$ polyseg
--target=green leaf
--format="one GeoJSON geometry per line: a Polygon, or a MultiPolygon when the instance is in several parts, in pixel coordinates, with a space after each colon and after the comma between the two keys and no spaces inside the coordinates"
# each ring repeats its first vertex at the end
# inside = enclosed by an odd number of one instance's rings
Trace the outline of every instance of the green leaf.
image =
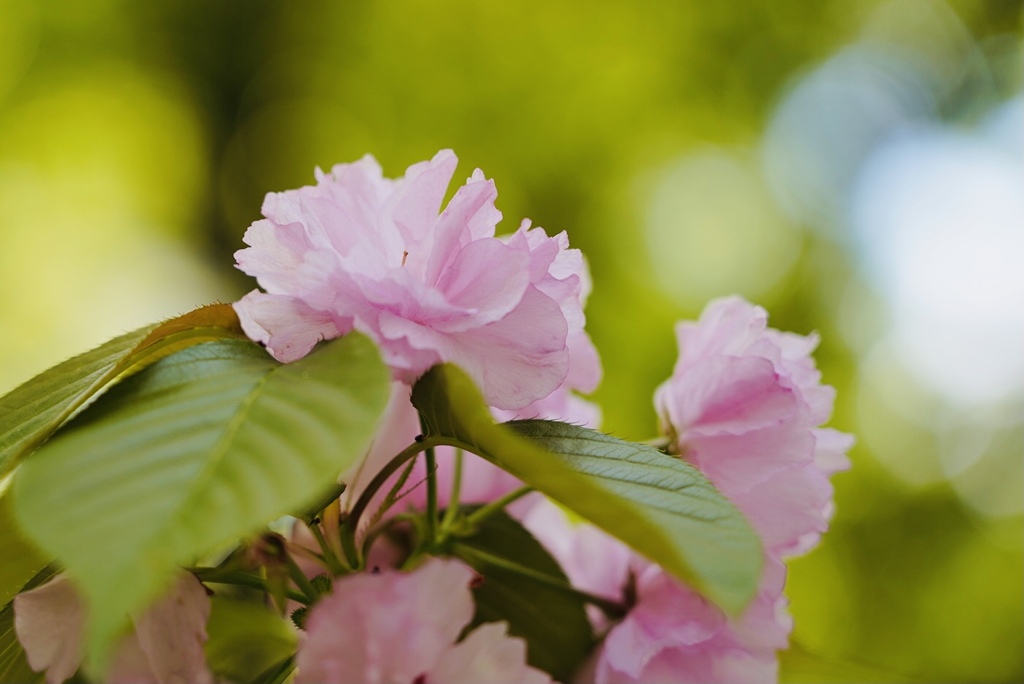
{"type": "MultiPolygon", "coordinates": [[[[6,604],[0,612],[0,682],[8,682],[22,684],[34,684],[45,681],[44,674],[34,672],[28,665],[24,651],[16,635],[14,628],[14,606],[12,602],[6,604]]],[[[34,576],[23,588],[28,589],[34,588],[56,574],[57,570],[53,567],[48,567],[34,574],[34,576]]]]}
{"type": "Polygon", "coordinates": [[[415,385],[411,399],[423,416],[429,434],[482,456],[624,542],[710,598],[729,612],[739,612],[755,594],[763,555],[758,537],[742,515],[696,468],[645,445],[627,442],[586,428],[548,421],[526,421],[495,425],[478,389],[464,372],[449,364],[434,367],[415,385]]]}
{"type": "Polygon", "coordinates": [[[0,399],[0,478],[7,474],[29,453],[43,442],[67,420],[112,382],[184,347],[206,341],[230,337],[245,338],[231,305],[216,304],[202,307],[182,316],[128,333],[60,364],[27,381],[0,399]]]}
{"type": "MultiPolygon", "coordinates": [[[[556,681],[568,681],[594,644],[594,636],[581,599],[571,596],[533,578],[472,558],[466,553],[463,558],[483,576],[484,582],[473,589],[477,609],[470,629],[486,622],[508,621],[510,634],[525,639],[528,644],[528,664],[548,672],[556,681]]],[[[459,544],[506,559],[554,579],[569,583],[562,569],[541,544],[515,520],[502,512],[487,517],[473,536],[459,539],[459,544]]]]}
{"type": "Polygon", "coordinates": [[[297,642],[296,632],[274,610],[262,603],[226,597],[215,596],[212,601],[211,615],[207,625],[208,640],[204,647],[209,667],[219,680],[234,682],[251,682],[265,671],[295,653],[297,642]]]}
{"type": "Polygon", "coordinates": [[[160,361],[115,386],[24,463],[14,476],[14,511],[25,532],[59,560],[76,579],[92,607],[89,651],[100,666],[112,639],[128,613],[155,599],[170,580],[177,564],[191,564],[198,557],[286,513],[301,511],[336,482],[338,475],[366,452],[389,395],[389,375],[371,340],[355,333],[327,343],[296,363],[280,365],[252,342],[229,340],[193,346],[160,361]]]}
{"type": "Polygon", "coordinates": [[[3,561],[0,565],[0,606],[6,605],[21,588],[49,563],[50,559],[24,536],[13,515],[9,490],[0,490],[0,551],[3,555],[3,561]]]}

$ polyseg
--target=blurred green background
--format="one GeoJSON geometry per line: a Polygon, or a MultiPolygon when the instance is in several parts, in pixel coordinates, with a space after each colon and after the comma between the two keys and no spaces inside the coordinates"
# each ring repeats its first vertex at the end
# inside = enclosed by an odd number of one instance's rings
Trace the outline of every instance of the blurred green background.
{"type": "Polygon", "coordinates": [[[826,381],[840,390],[833,425],[857,435],[852,471],[836,477],[837,514],[821,548],[792,564],[788,592],[796,622],[793,651],[783,655],[783,681],[1024,681],[1024,133],[1020,0],[785,0],[620,2],[417,0],[374,2],[198,0],[0,0],[0,391],[121,332],[214,300],[232,301],[255,285],[231,267],[244,230],[258,216],[263,193],[312,183],[312,170],[373,153],[391,176],[449,146],[460,156],[459,179],[479,167],[496,180],[507,232],[525,216],[554,233],[564,229],[589,258],[596,285],[588,309],[590,330],[603,356],[607,378],[595,398],[605,407],[605,429],[624,437],[647,438],[656,430],[651,392],[669,374],[675,358],[674,321],[697,315],[709,298],[737,291],[769,309],[773,326],[823,337],[817,356],[826,381]]]}

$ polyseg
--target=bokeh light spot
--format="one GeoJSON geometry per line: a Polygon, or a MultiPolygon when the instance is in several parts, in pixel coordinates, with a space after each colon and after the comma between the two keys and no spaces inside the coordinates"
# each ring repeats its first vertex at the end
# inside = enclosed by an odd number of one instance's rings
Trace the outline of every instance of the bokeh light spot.
{"type": "Polygon", "coordinates": [[[801,235],[781,217],[763,183],[759,171],[753,163],[735,154],[719,150],[708,150],[679,159],[661,175],[653,187],[646,224],[648,254],[656,276],[667,293],[683,306],[699,308],[710,298],[736,292],[756,300],[779,281],[796,261],[801,249],[801,235]]]}

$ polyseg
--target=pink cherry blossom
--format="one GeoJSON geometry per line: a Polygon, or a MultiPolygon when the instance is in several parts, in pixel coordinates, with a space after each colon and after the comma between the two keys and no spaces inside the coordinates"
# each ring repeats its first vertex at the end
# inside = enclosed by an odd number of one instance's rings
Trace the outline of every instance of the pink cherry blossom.
{"type": "Polygon", "coordinates": [[[596,684],[619,682],[662,684],[718,684],[774,682],[778,673],[773,636],[781,636],[784,646],[789,624],[786,617],[782,624],[760,620],[764,613],[774,614],[781,594],[781,583],[763,589],[741,617],[732,619],[702,596],[666,573],[658,566],[647,564],[635,574],[636,602],[625,618],[609,631],[591,666],[596,684]]]}
{"type": "Polygon", "coordinates": [[[810,354],[818,342],[815,336],[803,337],[768,329],[765,311],[734,297],[710,303],[698,323],[679,324],[680,357],[672,376],[656,393],[656,405],[673,450],[700,469],[749,518],[764,543],[764,564],[756,596],[741,615],[730,617],[677,579],[587,523],[571,525],[564,514],[549,502],[536,505],[522,521],[558,560],[575,586],[604,597],[628,602],[627,615],[615,624],[591,612],[595,627],[606,632],[605,639],[578,676],[578,682],[774,682],[777,677],[777,651],[787,646],[792,625],[783,591],[787,571],[781,559],[812,548],[826,528],[833,508],[830,475],[849,466],[845,453],[852,445],[852,437],[820,426],[831,414],[834,391],[822,383],[810,354]]]}
{"type": "MultiPolygon", "coordinates": [[[[572,370],[568,349],[571,340],[585,352],[593,347],[583,331],[582,299],[587,286],[582,256],[569,248],[565,233],[550,237],[527,221],[509,238],[495,238],[495,227],[502,215],[494,208],[495,186],[477,169],[442,212],[438,213],[458,160],[451,151],[441,151],[431,160],[411,166],[402,179],[386,179],[372,156],[316,174],[317,185],[267,195],[263,208],[264,219],[251,224],[243,240],[251,246],[236,253],[239,268],[256,278],[265,292],[253,291],[234,305],[247,335],[264,344],[277,359],[288,362],[306,355],[319,340],[336,337],[355,329],[375,339],[396,379],[410,384],[432,366],[446,360],[461,366],[480,384],[490,405],[508,410],[524,407],[554,391],[572,370]]],[[[597,381],[577,369],[582,385],[597,381]]]]}
{"type": "MultiPolygon", "coordinates": [[[[210,683],[212,677],[206,665],[203,647],[207,637],[205,630],[210,611],[210,601],[203,586],[192,574],[182,576],[166,595],[133,619],[135,629],[123,638],[116,647],[106,681],[138,684],[145,682],[164,684],[183,682],[210,683]]],[[[35,671],[45,671],[48,684],[58,684],[70,678],[81,665],[84,657],[84,633],[87,616],[83,599],[66,575],[62,574],[45,584],[16,596],[14,601],[16,634],[25,652],[29,664],[35,671]]]]}
{"type": "Polygon", "coordinates": [[[571,522],[563,511],[548,501],[539,501],[521,520],[560,564],[573,586],[595,595],[628,605],[627,615],[616,623],[595,609],[587,611],[598,633],[606,636],[574,681],[604,684],[616,682],[730,684],[734,682],[769,682],[775,679],[777,668],[775,652],[786,647],[792,625],[782,593],[786,570],[779,560],[767,558],[756,597],[740,616],[731,618],[692,589],[589,523],[571,522]]]}
{"type": "Polygon", "coordinates": [[[482,625],[457,644],[458,636],[473,617],[474,605],[469,585],[476,573],[459,561],[432,559],[411,574],[391,571],[350,576],[335,581],[333,592],[314,606],[306,622],[307,632],[297,651],[297,684],[336,684],[346,682],[364,684],[470,682],[550,682],[548,675],[527,665],[525,642],[506,635],[504,624],[482,625]]]}
{"type": "Polygon", "coordinates": [[[677,327],[680,355],[671,378],[659,388],[654,399],[665,431],[673,440],[673,448],[701,471],[744,513],[761,536],[768,554],[780,557],[802,553],[813,547],[827,527],[833,506],[830,475],[849,466],[845,453],[853,443],[851,436],[818,427],[830,418],[835,390],[820,383],[820,375],[810,355],[818,341],[815,335],[804,337],[767,328],[767,312],[736,297],[711,302],[697,323],[682,323],[677,327]]]}

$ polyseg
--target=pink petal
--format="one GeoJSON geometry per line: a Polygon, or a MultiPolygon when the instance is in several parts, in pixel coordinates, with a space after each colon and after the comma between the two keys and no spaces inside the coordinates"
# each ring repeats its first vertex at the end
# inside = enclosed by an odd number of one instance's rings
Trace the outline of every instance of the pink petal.
{"type": "Polygon", "coordinates": [[[705,356],[730,355],[742,354],[762,335],[767,326],[767,313],[763,308],[752,305],[735,296],[712,301],[707,305],[698,322],[684,322],[677,325],[676,329],[680,352],[677,369],[705,356]]]}
{"type": "Polygon", "coordinates": [[[407,169],[403,185],[399,194],[395,196],[396,201],[392,214],[394,222],[404,239],[410,253],[425,253],[433,238],[431,233],[435,225],[444,195],[457,165],[457,159],[451,150],[441,150],[431,161],[415,164],[407,169]]]}
{"type": "Polygon", "coordinates": [[[285,293],[289,291],[295,272],[302,266],[304,255],[315,248],[301,223],[278,225],[268,220],[254,222],[247,230],[242,240],[251,247],[236,252],[235,256],[239,268],[248,274],[258,276],[261,286],[271,293],[285,293]]]}
{"type": "Polygon", "coordinates": [[[467,184],[459,189],[438,220],[436,234],[430,256],[425,268],[424,279],[427,284],[435,284],[444,270],[448,268],[452,258],[459,248],[469,244],[471,240],[494,236],[495,227],[501,218],[501,213],[493,206],[497,193],[493,181],[484,180],[482,175],[474,174],[467,184]]]}
{"type": "Polygon", "coordinates": [[[320,340],[332,339],[342,334],[330,313],[313,310],[300,300],[288,296],[267,294],[254,290],[233,305],[245,333],[252,339],[266,346],[273,356],[283,362],[290,362],[305,357],[320,340]]]}
{"type": "MultiPolygon", "coordinates": [[[[471,243],[457,252],[448,269],[438,280],[438,286],[444,293],[448,301],[461,308],[477,312],[472,321],[477,326],[493,323],[509,314],[521,301],[529,281],[527,270],[529,255],[506,245],[497,239],[485,238],[471,243]]],[[[446,326],[440,329],[455,332],[464,330],[469,326],[463,325],[454,330],[446,326]]]]}
{"type": "Polygon", "coordinates": [[[461,642],[445,652],[436,666],[429,671],[424,684],[547,684],[552,681],[549,674],[526,665],[527,644],[520,638],[509,637],[507,633],[507,623],[482,624],[461,642]]]}
{"type": "Polygon", "coordinates": [[[816,440],[815,457],[815,464],[827,475],[846,470],[850,468],[850,462],[846,454],[851,449],[855,442],[854,436],[828,428],[821,428],[813,431],[816,440]]]}
{"type": "Polygon", "coordinates": [[[363,684],[383,684],[387,682],[411,682],[434,667],[472,617],[475,607],[468,585],[476,573],[458,561],[432,559],[412,573],[402,573],[386,570],[377,574],[363,574],[346,577],[335,582],[333,593],[320,601],[308,615],[306,636],[297,653],[297,684],[318,683],[359,682],[363,684]]]}
{"type": "Polygon", "coordinates": [[[793,391],[782,386],[770,361],[762,358],[722,356],[707,359],[700,364],[686,368],[684,373],[676,375],[660,387],[656,395],[656,402],[663,420],[677,426],[684,426],[688,435],[740,434],[747,431],[778,425],[794,416],[802,407],[793,391]]]}
{"type": "Polygon", "coordinates": [[[815,447],[814,437],[809,430],[796,428],[791,425],[783,425],[735,435],[726,434],[709,437],[686,435],[686,460],[695,465],[730,499],[749,491],[780,471],[812,463],[815,447]]]}
{"type": "Polygon", "coordinates": [[[484,396],[490,406],[503,409],[517,409],[551,393],[558,387],[567,375],[569,362],[566,344],[567,327],[564,318],[559,315],[557,303],[530,286],[519,305],[505,318],[482,328],[455,336],[449,336],[444,358],[463,367],[475,378],[481,379],[484,396]]]}
{"type": "Polygon", "coordinates": [[[112,684],[133,684],[158,683],[158,679],[150,666],[149,659],[140,644],[136,632],[131,632],[120,639],[115,649],[111,665],[108,672],[106,681],[112,684]]]}
{"type": "Polygon", "coordinates": [[[207,667],[203,647],[207,639],[206,625],[211,609],[210,600],[203,585],[192,574],[186,574],[173,586],[172,591],[154,604],[135,620],[135,630],[139,646],[147,658],[151,669],[159,683],[189,682],[197,684],[206,684],[214,681],[207,667]]]}
{"type": "Polygon", "coordinates": [[[66,575],[61,574],[45,584],[16,596],[14,600],[14,626],[17,637],[25,651],[29,665],[37,672],[45,670],[48,684],[58,684],[70,678],[78,669],[84,656],[83,634],[86,620],[86,611],[84,603],[66,575]]]}

